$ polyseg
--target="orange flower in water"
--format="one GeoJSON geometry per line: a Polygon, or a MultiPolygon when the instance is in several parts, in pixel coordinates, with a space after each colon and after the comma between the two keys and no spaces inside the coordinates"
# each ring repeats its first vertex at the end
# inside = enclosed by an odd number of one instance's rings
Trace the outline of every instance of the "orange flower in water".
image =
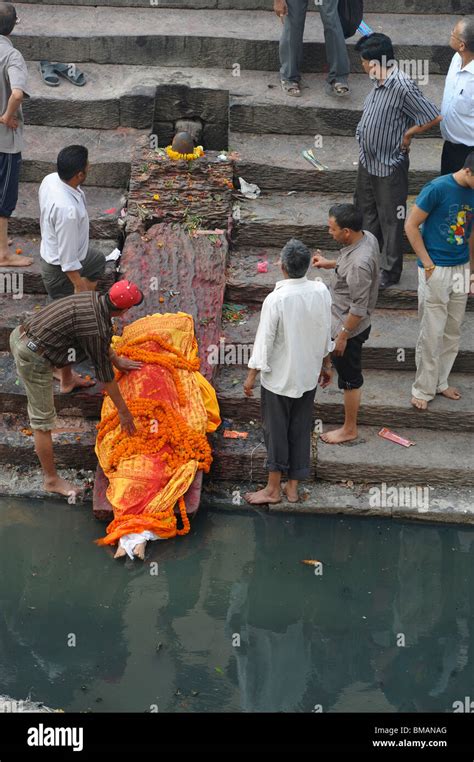
{"type": "Polygon", "coordinates": [[[23,250],[21,248],[17,248],[16,250],[16,254],[19,255],[21,255],[23,250]]]}

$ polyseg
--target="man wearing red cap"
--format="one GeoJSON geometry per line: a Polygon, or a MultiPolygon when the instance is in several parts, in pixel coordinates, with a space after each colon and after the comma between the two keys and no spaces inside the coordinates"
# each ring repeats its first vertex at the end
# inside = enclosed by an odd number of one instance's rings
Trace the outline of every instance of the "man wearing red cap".
{"type": "Polygon", "coordinates": [[[143,294],[134,283],[124,280],[114,284],[107,294],[101,295],[93,291],[85,291],[53,302],[30,317],[12,332],[9,342],[18,373],[26,388],[28,403],[28,413],[35,440],[35,449],[43,469],[45,490],[67,496],[76,495],[80,489],[60,478],[55,468],[51,433],[56,424],[53,388],[53,368],[69,368],[73,362],[80,362],[87,357],[93,362],[97,378],[104,383],[104,387],[117,408],[122,428],[131,436],[135,431],[133,418],[122,396],[115,380],[113,366],[124,373],[140,368],[142,364],[116,355],[110,346],[113,330],[111,317],[122,315],[131,307],[139,305],[143,300],[143,294]]]}

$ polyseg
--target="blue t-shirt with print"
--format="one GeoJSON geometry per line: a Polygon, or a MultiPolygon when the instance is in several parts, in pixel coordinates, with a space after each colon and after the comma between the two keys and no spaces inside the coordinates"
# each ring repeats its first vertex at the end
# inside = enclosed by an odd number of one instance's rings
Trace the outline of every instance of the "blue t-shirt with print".
{"type": "MultiPolygon", "coordinates": [[[[434,264],[438,266],[453,266],[467,263],[469,259],[469,239],[472,230],[474,217],[474,190],[462,187],[451,174],[436,178],[423,187],[415,202],[417,207],[429,214],[421,229],[425,246],[434,264]]],[[[419,260],[417,265],[422,266],[419,260]]]]}

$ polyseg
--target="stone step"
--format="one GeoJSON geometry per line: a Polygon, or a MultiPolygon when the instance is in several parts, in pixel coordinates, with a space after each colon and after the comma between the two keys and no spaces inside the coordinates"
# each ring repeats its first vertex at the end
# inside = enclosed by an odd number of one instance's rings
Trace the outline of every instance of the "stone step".
{"type": "MultiPolygon", "coordinates": [[[[300,500],[297,504],[288,502],[282,492],[282,503],[265,506],[252,506],[242,499],[244,494],[255,489],[255,484],[244,483],[240,480],[236,483],[224,481],[209,482],[203,487],[202,502],[209,509],[237,513],[244,511],[252,513],[258,512],[281,513],[300,515],[330,515],[345,514],[351,517],[358,516],[363,517],[367,516],[397,519],[412,519],[424,521],[465,525],[474,523],[474,491],[472,487],[436,485],[432,488],[402,485],[384,487],[351,481],[336,483],[318,481],[302,483],[299,488],[300,500]]],[[[27,483],[20,479],[17,482],[19,491],[26,496],[36,496],[27,483]]],[[[2,478],[0,466],[0,484],[2,478]]]]}
{"type": "MultiPolygon", "coordinates": [[[[163,66],[128,66],[87,63],[81,67],[88,79],[87,86],[80,88],[59,87],[51,88],[42,83],[37,62],[29,60],[28,67],[32,97],[24,104],[25,120],[30,124],[83,128],[114,129],[120,126],[142,129],[150,128],[153,123],[156,86],[166,84],[183,84],[190,87],[230,91],[230,126],[234,132],[256,133],[344,135],[353,137],[361,112],[364,100],[371,87],[370,79],[361,73],[351,75],[351,96],[337,102],[324,91],[325,74],[307,74],[301,98],[291,98],[281,90],[277,66],[273,72],[242,70],[239,77],[233,76],[233,68],[185,68],[173,69],[163,66]]],[[[428,83],[421,86],[428,98],[439,105],[442,98],[445,77],[441,75],[430,75],[428,83]]],[[[434,131],[426,136],[440,132],[434,131]]]]}
{"type": "MultiPolygon", "coordinates": [[[[240,211],[233,214],[240,214],[240,221],[235,227],[233,234],[234,243],[240,248],[265,248],[270,240],[273,247],[282,247],[292,237],[298,238],[311,248],[316,248],[333,250],[338,246],[328,232],[327,221],[328,210],[333,204],[353,202],[353,194],[304,192],[289,193],[285,191],[266,191],[258,198],[253,200],[239,199],[236,204],[240,211]]],[[[410,244],[404,235],[404,254],[410,252],[410,244]]],[[[408,196],[408,207],[414,202],[416,196],[408,196]]]]}
{"type": "MultiPolygon", "coordinates": [[[[261,305],[262,301],[273,289],[276,281],[282,278],[278,262],[281,250],[270,247],[260,248],[246,248],[234,250],[230,256],[227,272],[225,302],[242,303],[254,305],[261,305]],[[260,261],[268,261],[268,270],[265,274],[258,272],[257,267],[260,261]]],[[[377,307],[387,309],[418,309],[417,289],[418,285],[418,270],[415,254],[409,253],[404,256],[404,267],[399,284],[388,289],[379,291],[377,307]]],[[[320,277],[326,285],[330,284],[334,271],[310,268],[310,277],[320,277]]],[[[331,259],[337,258],[338,254],[337,250],[324,250],[323,255],[331,259]]],[[[474,311],[474,300],[471,296],[467,303],[467,311],[474,311]]]]}
{"type": "MultiPolygon", "coordinates": [[[[264,11],[235,11],[166,9],[157,7],[135,8],[105,7],[97,8],[62,6],[60,16],[56,5],[20,5],[22,23],[13,36],[13,42],[26,59],[41,60],[47,52],[48,60],[126,64],[213,67],[216,63],[231,68],[236,62],[242,69],[279,70],[278,48],[281,26],[275,15],[264,11]]],[[[391,37],[395,46],[395,56],[403,60],[427,60],[431,73],[446,73],[453,54],[449,46],[450,33],[459,17],[452,15],[427,15],[402,16],[395,14],[367,14],[365,20],[374,31],[382,31],[391,37]],[[418,32],[423,27],[422,39],[418,32]]],[[[303,71],[324,71],[326,66],[325,49],[322,22],[317,14],[309,14],[306,23],[304,48],[303,71]]],[[[354,48],[358,35],[348,40],[348,50],[353,71],[360,71],[360,59],[354,48]]]]}
{"type": "MultiPolygon", "coordinates": [[[[236,164],[236,173],[248,182],[255,183],[262,189],[285,191],[331,192],[352,193],[355,187],[358,163],[358,145],[354,137],[337,137],[306,135],[280,135],[268,134],[250,135],[246,133],[231,133],[230,144],[242,157],[236,164]],[[315,169],[302,155],[302,151],[312,149],[319,161],[329,169],[321,171],[315,169]]],[[[429,139],[416,144],[411,152],[411,162],[409,176],[409,192],[416,195],[426,183],[439,176],[443,141],[439,139],[429,139]]]]}
{"type": "MultiPolygon", "coordinates": [[[[96,435],[95,423],[84,418],[58,417],[58,427],[53,433],[53,438],[55,461],[59,468],[96,469],[97,459],[94,450],[96,435]]],[[[32,463],[36,458],[34,451],[34,440],[26,417],[3,412],[0,416],[0,464],[20,465],[32,463]]]]}
{"type": "MultiPolygon", "coordinates": [[[[87,185],[83,188],[85,192],[90,222],[90,238],[105,239],[116,238],[118,233],[118,221],[121,210],[125,203],[124,192],[117,188],[101,188],[87,185]]],[[[20,182],[18,203],[15,211],[9,222],[9,232],[14,236],[39,236],[40,232],[38,195],[39,183],[31,182],[20,182]]]]}
{"type": "Polygon", "coordinates": [[[129,182],[131,156],[133,147],[144,131],[122,127],[113,130],[87,129],[56,127],[53,132],[50,127],[26,125],[25,132],[25,148],[22,154],[21,181],[26,182],[40,183],[46,174],[56,171],[56,162],[59,151],[67,145],[85,145],[89,150],[90,169],[87,180],[87,186],[126,188],[129,182]]]}
{"type": "MultiPolygon", "coordinates": [[[[419,320],[416,312],[411,310],[377,310],[373,312],[371,334],[364,346],[363,355],[363,366],[368,368],[403,371],[415,369],[415,347],[419,331],[419,320]]],[[[241,314],[243,320],[236,322],[224,322],[222,332],[225,339],[225,346],[229,344],[234,348],[214,350],[217,361],[224,357],[224,364],[247,365],[259,321],[260,310],[250,307],[241,314]]],[[[474,373],[474,313],[468,312],[463,322],[460,351],[454,365],[454,371],[462,373],[474,373]]]]}
{"type": "MultiPolygon", "coordinates": [[[[459,401],[451,401],[439,394],[430,404],[427,411],[420,412],[410,404],[413,373],[409,371],[394,372],[383,370],[368,369],[365,373],[361,407],[359,414],[359,424],[397,429],[401,425],[416,428],[449,431],[474,431],[474,402],[472,394],[473,380],[470,374],[452,374],[451,383],[461,390],[462,396],[459,401]]],[[[241,422],[260,422],[260,385],[258,376],[254,396],[248,399],[243,392],[243,383],[247,374],[246,367],[220,366],[215,385],[219,402],[221,417],[232,421],[232,428],[238,428],[241,422]]],[[[327,389],[318,388],[315,406],[315,416],[326,432],[327,424],[342,423],[344,419],[343,392],[337,388],[337,373],[327,389]]]]}
{"type": "MultiPolygon", "coordinates": [[[[309,481],[316,479],[334,483],[350,480],[354,482],[375,484],[382,488],[382,484],[416,485],[456,487],[461,486],[474,486],[474,471],[472,467],[472,436],[470,432],[444,433],[441,438],[435,432],[419,428],[397,427],[396,433],[415,442],[415,446],[407,448],[385,440],[378,436],[379,427],[360,426],[358,440],[339,446],[325,444],[321,439],[317,438],[315,472],[309,481]]],[[[213,435],[214,459],[211,475],[212,481],[223,481],[240,484],[244,483],[266,482],[266,452],[262,430],[259,425],[244,424],[239,424],[239,430],[248,432],[248,439],[225,439],[221,430],[213,435]]]]}
{"type": "MultiPolygon", "coordinates": [[[[381,13],[426,14],[469,13],[470,8],[469,0],[417,0],[416,4],[414,0],[365,0],[364,5],[365,13],[381,13]]],[[[174,8],[194,10],[200,9],[243,10],[259,10],[271,12],[271,4],[266,0],[148,0],[148,5],[163,8],[174,8]]],[[[49,0],[50,5],[94,6],[137,8],[143,8],[145,0],[78,0],[49,0]]],[[[42,4],[44,0],[25,0],[24,5],[42,4]]],[[[316,3],[309,2],[308,11],[318,11],[316,3]]]]}
{"type": "Polygon", "coordinates": [[[47,296],[42,294],[36,295],[23,294],[20,298],[15,298],[16,294],[5,294],[0,297],[0,352],[9,351],[9,336],[11,332],[16,326],[20,325],[27,316],[46,306],[49,300],[47,296]]]}
{"type": "MultiPolygon", "coordinates": [[[[40,262],[40,238],[31,236],[15,236],[12,246],[12,250],[21,249],[22,255],[33,257],[34,261],[31,266],[19,268],[6,267],[0,268],[0,295],[13,294],[47,294],[41,277],[40,262]]],[[[117,239],[105,239],[103,240],[91,240],[90,244],[95,249],[102,252],[106,256],[112,252],[117,245],[117,239]]]]}

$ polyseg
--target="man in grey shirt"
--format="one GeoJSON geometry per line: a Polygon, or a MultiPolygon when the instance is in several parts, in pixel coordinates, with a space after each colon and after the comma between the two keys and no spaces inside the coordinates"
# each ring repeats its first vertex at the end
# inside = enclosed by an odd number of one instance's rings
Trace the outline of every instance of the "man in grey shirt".
{"type": "Polygon", "coordinates": [[[361,388],[363,384],[362,367],[362,346],[369,336],[371,327],[371,315],[377,302],[379,283],[379,265],[380,251],[376,236],[362,229],[363,216],[361,211],[352,204],[338,204],[329,209],[329,233],[342,247],[339,260],[327,260],[318,250],[312,261],[314,266],[326,269],[335,269],[335,276],[330,287],[332,302],[332,336],[335,341],[335,348],[331,358],[337,371],[339,388],[344,390],[345,419],[342,427],[321,435],[321,439],[329,444],[346,442],[357,438],[357,419],[361,398],[361,388]]]}
{"type": "Polygon", "coordinates": [[[28,73],[25,61],[20,52],[14,48],[9,36],[19,21],[14,6],[10,3],[0,2],[0,267],[20,267],[32,264],[33,259],[13,254],[9,251],[8,228],[8,221],[16,207],[18,196],[19,178],[23,146],[23,118],[21,105],[25,96],[29,97],[27,86],[28,73]]]}

